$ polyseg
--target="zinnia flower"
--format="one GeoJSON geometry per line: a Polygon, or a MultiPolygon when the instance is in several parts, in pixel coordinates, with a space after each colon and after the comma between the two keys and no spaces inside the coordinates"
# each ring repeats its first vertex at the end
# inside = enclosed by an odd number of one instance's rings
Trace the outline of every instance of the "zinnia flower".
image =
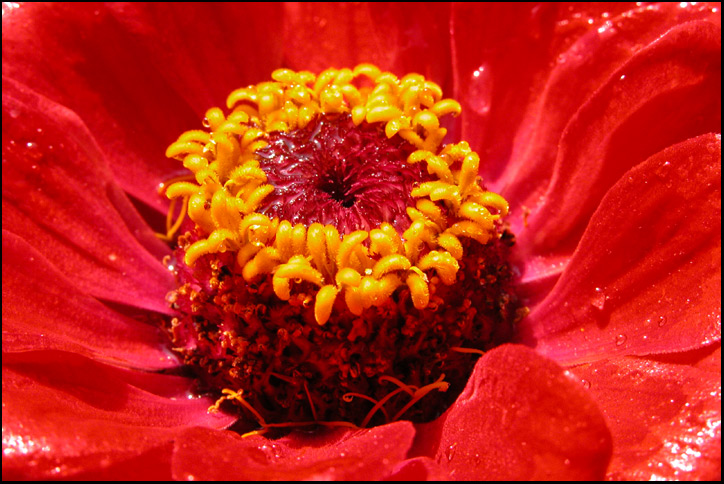
{"type": "Polygon", "coordinates": [[[647,479],[658,478],[717,479],[721,472],[720,318],[721,262],[721,7],[708,4],[418,5],[406,4],[171,5],[7,4],[3,6],[3,478],[352,479],[647,479]],[[507,221],[517,238],[512,262],[519,271],[518,291],[531,313],[519,322],[513,343],[496,347],[479,358],[462,394],[441,417],[421,425],[402,420],[368,429],[337,428],[294,432],[274,441],[259,435],[242,438],[234,429],[247,428],[232,415],[206,411],[215,399],[197,396],[157,324],[174,313],[165,299],[175,282],[161,262],[172,250],[156,237],[169,206],[156,187],[179,173],[177,163],[162,156],[167,146],[236,88],[263,81],[280,66],[318,73],[329,67],[351,67],[367,61],[399,75],[418,71],[463,105],[450,136],[467,141],[480,155],[480,172],[487,186],[506,197],[512,209],[507,221]]]}

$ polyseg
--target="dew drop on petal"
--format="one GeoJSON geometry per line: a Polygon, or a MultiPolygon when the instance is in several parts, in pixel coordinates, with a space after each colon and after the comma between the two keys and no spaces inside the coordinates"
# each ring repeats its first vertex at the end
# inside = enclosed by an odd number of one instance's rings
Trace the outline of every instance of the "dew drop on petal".
{"type": "Polygon", "coordinates": [[[453,443],[446,449],[445,454],[448,462],[452,461],[455,455],[457,444],[458,443],[453,443]]]}
{"type": "Polygon", "coordinates": [[[660,316],[657,323],[658,327],[663,327],[666,323],[667,322],[666,317],[662,316],[660,316]]]}
{"type": "Polygon", "coordinates": [[[581,382],[583,387],[587,390],[591,388],[591,384],[590,381],[586,380],[587,379],[582,379],[581,382]]]}
{"type": "Polygon", "coordinates": [[[671,170],[671,164],[668,160],[662,164],[658,166],[655,170],[656,175],[663,179],[664,178],[666,178],[669,174],[671,170]]]}
{"type": "Polygon", "coordinates": [[[591,302],[592,305],[599,310],[603,310],[605,305],[606,300],[607,298],[602,288],[595,288],[596,293],[592,299],[591,302]]]}
{"type": "Polygon", "coordinates": [[[2,2],[2,15],[3,17],[7,14],[20,7],[20,2],[2,2]]]}
{"type": "Polygon", "coordinates": [[[626,343],[627,338],[628,337],[624,334],[620,334],[616,337],[615,342],[616,346],[621,346],[626,343]]]}
{"type": "Polygon", "coordinates": [[[492,87],[493,79],[489,68],[485,66],[480,66],[472,73],[469,86],[468,93],[466,97],[466,101],[469,107],[477,113],[481,115],[487,115],[490,110],[492,99],[492,87]]]}

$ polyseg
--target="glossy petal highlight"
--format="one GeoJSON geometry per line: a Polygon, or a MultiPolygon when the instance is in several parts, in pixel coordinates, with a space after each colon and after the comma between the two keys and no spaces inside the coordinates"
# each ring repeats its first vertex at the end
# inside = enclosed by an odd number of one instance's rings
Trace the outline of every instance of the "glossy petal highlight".
{"type": "Polygon", "coordinates": [[[183,378],[116,369],[70,353],[54,351],[3,354],[3,478],[28,478],[43,479],[70,476],[89,469],[103,468],[128,460],[171,441],[181,430],[195,425],[220,428],[229,425],[234,419],[223,415],[208,415],[205,410],[211,402],[207,399],[189,399],[189,381],[183,378]],[[74,437],[69,439],[69,427],[74,437]]]}
{"type": "Polygon", "coordinates": [[[606,359],[574,368],[573,372],[583,380],[603,409],[617,449],[608,471],[608,477],[617,480],[636,480],[669,479],[676,480],[699,479],[719,480],[721,476],[721,354],[720,349],[706,357],[719,365],[712,370],[682,364],[631,357],[606,359]]]}

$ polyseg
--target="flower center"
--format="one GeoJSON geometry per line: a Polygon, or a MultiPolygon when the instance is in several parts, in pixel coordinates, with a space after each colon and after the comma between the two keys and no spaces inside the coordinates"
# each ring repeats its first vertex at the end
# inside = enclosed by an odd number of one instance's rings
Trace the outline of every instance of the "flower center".
{"type": "Polygon", "coordinates": [[[277,131],[269,134],[267,146],[257,151],[260,167],[266,172],[268,182],[276,188],[266,199],[258,211],[270,217],[308,225],[313,223],[332,224],[344,235],[361,229],[368,231],[387,221],[401,233],[411,225],[406,209],[414,203],[410,194],[415,184],[427,179],[420,165],[408,164],[406,159],[416,149],[400,137],[387,138],[382,127],[368,124],[355,125],[349,115],[320,116],[304,128],[287,132],[277,131]]]}
{"type": "Polygon", "coordinates": [[[437,417],[463,388],[478,355],[508,338],[520,311],[512,290],[512,273],[506,257],[513,238],[501,228],[499,219],[507,214],[507,201],[484,188],[478,174],[479,157],[464,143],[441,146],[446,133],[438,117],[461,111],[457,102],[443,98],[438,86],[413,73],[400,79],[364,63],[354,69],[329,70],[315,76],[308,72],[274,71],[272,81],[234,91],[228,98],[229,115],[216,107],[208,111],[204,124],[210,131],[188,131],[167,149],[167,155],[179,159],[192,174],[166,187],[167,197],[184,202],[176,223],[169,217],[167,240],[183,226],[187,231],[178,238],[172,265],[180,287],[167,298],[179,314],[165,326],[175,349],[198,377],[202,390],[222,393],[215,407],[233,405],[265,431],[273,427],[317,424],[367,427],[404,418],[423,421],[437,417]]]}

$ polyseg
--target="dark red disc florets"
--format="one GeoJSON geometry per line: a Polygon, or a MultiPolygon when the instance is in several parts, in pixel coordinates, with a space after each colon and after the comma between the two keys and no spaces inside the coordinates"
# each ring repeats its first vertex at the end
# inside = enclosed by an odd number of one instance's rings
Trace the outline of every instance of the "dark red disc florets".
{"type": "MultiPolygon", "coordinates": [[[[294,282],[301,288],[285,301],[275,295],[272,274],[260,274],[250,281],[245,278],[232,250],[202,255],[191,268],[183,262],[187,248],[207,235],[197,227],[179,238],[173,265],[180,287],[168,297],[180,315],[166,325],[175,349],[198,377],[203,391],[218,392],[223,388],[242,393],[245,403],[239,410],[260,424],[343,421],[366,427],[402,418],[425,422],[439,415],[462,390],[479,353],[509,339],[520,306],[512,295],[512,272],[506,256],[513,237],[507,232],[485,244],[462,237],[463,253],[453,285],[445,285],[432,273],[429,280],[430,302],[423,310],[415,307],[408,286],[400,285],[384,303],[364,309],[361,315],[351,313],[343,297],[336,297],[329,321],[322,325],[315,320],[313,296],[318,288],[302,280],[294,282]],[[420,400],[419,396],[425,388],[434,389],[420,400]]],[[[405,209],[415,204],[410,194],[413,186],[428,179],[428,174],[406,160],[414,148],[397,136],[389,140],[380,127],[367,125],[355,126],[347,115],[322,116],[302,129],[268,134],[268,145],[257,152],[259,162],[274,190],[258,212],[308,226],[316,222],[335,225],[342,234],[390,223],[401,233],[411,224],[405,209]]]]}

